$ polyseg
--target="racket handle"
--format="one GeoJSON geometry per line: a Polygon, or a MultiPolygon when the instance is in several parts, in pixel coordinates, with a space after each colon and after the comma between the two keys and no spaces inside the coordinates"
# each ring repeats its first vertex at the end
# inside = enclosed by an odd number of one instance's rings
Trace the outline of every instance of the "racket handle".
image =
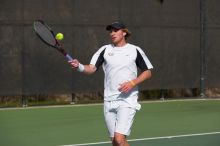
{"type": "Polygon", "coordinates": [[[65,55],[65,56],[68,61],[70,61],[74,59],[68,54],[65,55]]]}

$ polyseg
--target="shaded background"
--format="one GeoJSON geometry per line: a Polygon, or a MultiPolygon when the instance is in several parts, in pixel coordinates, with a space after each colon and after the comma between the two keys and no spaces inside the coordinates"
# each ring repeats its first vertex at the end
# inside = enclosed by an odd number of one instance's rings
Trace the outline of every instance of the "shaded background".
{"type": "Polygon", "coordinates": [[[151,89],[194,88],[201,88],[200,78],[205,76],[203,84],[204,88],[215,87],[220,87],[220,80],[218,76],[220,73],[220,61],[219,56],[220,40],[220,1],[216,0],[164,0],[162,5],[159,0],[139,0],[137,1],[129,0],[31,0],[1,0],[0,11],[0,95],[25,95],[51,93],[70,93],[82,91],[95,91],[103,89],[103,73],[101,68],[96,74],[87,76],[72,70],[70,66],[62,55],[55,51],[41,42],[33,32],[33,21],[40,18],[50,25],[55,32],[62,32],[65,38],[62,42],[67,52],[78,59],[84,64],[89,63],[92,56],[102,45],[109,43],[108,32],[105,31],[105,26],[114,21],[121,20],[126,24],[132,33],[129,42],[139,46],[144,50],[152,63],[154,67],[152,79],[142,84],[140,88],[144,90],[151,89]]]}

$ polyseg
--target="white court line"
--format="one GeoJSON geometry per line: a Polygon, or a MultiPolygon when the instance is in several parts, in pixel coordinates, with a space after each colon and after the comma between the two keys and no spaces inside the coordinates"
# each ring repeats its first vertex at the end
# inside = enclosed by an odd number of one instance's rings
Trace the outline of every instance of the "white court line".
{"type": "MultiPolygon", "coordinates": [[[[71,107],[75,107],[96,106],[103,105],[103,103],[91,103],[89,104],[79,104],[67,105],[69,104],[65,105],[57,105],[41,106],[24,107],[20,107],[0,108],[0,111],[11,110],[23,110],[36,109],[53,108],[62,108],[71,107]]],[[[197,99],[194,98],[190,99],[173,99],[157,100],[153,100],[141,101],[138,103],[143,104],[159,103],[174,102],[180,102],[197,101],[220,101],[220,98],[212,98],[214,99],[208,98],[199,98],[197,99]]]]}
{"type": "MultiPolygon", "coordinates": [[[[142,141],[146,140],[145,141],[149,140],[162,139],[178,138],[179,137],[187,137],[198,136],[209,135],[220,134],[220,132],[212,132],[208,133],[202,133],[194,134],[178,135],[172,136],[156,137],[147,138],[135,139],[131,139],[127,141],[142,141]]],[[[103,144],[112,143],[109,141],[105,141],[107,142],[103,142],[89,143],[77,144],[63,145],[59,145],[62,146],[83,146],[96,145],[103,144]]]]}

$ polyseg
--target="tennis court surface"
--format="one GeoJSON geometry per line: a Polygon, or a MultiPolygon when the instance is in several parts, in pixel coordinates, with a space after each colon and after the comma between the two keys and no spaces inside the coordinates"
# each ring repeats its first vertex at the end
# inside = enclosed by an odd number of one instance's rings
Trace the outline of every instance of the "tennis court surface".
{"type": "MultiPolygon", "coordinates": [[[[102,104],[93,105],[78,105],[58,107],[45,107],[10,109],[0,109],[0,145],[3,146],[81,146],[111,146],[104,123],[102,108],[102,104]]],[[[132,131],[132,133],[129,137],[129,144],[132,146],[210,146],[220,146],[220,100],[206,100],[186,100],[172,101],[150,102],[141,102],[142,108],[137,114],[132,131]]]]}

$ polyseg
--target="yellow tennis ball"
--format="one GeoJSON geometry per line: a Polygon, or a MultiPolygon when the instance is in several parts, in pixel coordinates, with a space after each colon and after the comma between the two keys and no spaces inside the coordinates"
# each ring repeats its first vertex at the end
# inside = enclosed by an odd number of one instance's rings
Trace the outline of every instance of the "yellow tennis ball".
{"type": "Polygon", "coordinates": [[[63,40],[64,36],[62,33],[57,33],[56,38],[59,42],[60,41],[63,40]]]}

